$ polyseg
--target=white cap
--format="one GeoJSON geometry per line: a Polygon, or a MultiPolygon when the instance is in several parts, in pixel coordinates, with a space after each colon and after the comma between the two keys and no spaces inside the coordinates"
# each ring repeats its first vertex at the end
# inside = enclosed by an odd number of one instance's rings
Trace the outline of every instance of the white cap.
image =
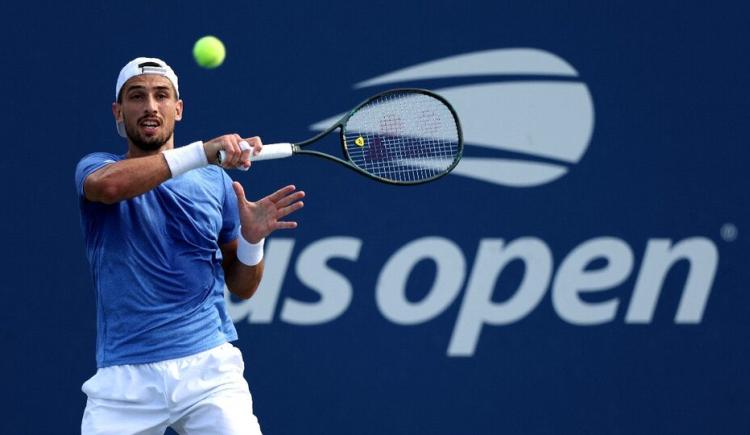
{"type": "MultiPolygon", "coordinates": [[[[125,83],[132,77],[148,74],[154,74],[163,76],[170,80],[174,87],[178,98],[179,94],[178,79],[171,67],[162,60],[157,58],[138,57],[127,64],[122,68],[117,79],[115,95],[115,101],[117,101],[121,90],[125,83]]],[[[127,137],[123,123],[116,122],[118,134],[123,137],[127,137]]]]}

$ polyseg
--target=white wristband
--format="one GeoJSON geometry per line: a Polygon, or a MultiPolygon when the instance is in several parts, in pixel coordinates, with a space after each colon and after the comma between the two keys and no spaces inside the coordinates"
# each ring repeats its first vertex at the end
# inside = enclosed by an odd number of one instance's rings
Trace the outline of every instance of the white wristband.
{"type": "Polygon", "coordinates": [[[264,251],[263,250],[265,239],[261,239],[259,242],[254,244],[249,242],[243,238],[240,231],[240,235],[238,240],[237,257],[240,262],[248,266],[254,266],[260,263],[263,258],[264,251]]]}
{"type": "Polygon", "coordinates": [[[208,162],[202,141],[198,141],[185,146],[164,151],[163,154],[171,172],[173,178],[193,169],[206,166],[208,162]]]}

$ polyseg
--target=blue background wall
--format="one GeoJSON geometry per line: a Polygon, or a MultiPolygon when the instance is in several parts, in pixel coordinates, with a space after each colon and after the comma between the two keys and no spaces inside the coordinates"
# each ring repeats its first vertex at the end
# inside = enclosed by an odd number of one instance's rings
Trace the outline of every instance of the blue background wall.
{"type": "MultiPolygon", "coordinates": [[[[4,157],[0,161],[5,201],[0,217],[4,244],[2,336],[3,408],[0,433],[77,433],[85,399],[79,387],[94,371],[94,298],[79,227],[72,173],[77,160],[89,151],[125,151],[109,112],[117,73],[128,60],[141,55],[162,57],[178,71],[186,116],[175,132],[178,145],[231,132],[261,135],[266,142],[306,139],[310,125],[343,111],[383,87],[354,88],[356,83],[416,64],[472,52],[520,47],[539,49],[565,60],[579,73],[571,82],[586,84],[594,108],[594,126],[585,154],[558,180],[526,188],[498,185],[455,174],[425,187],[399,188],[377,184],[325,162],[304,158],[256,164],[249,173],[231,173],[254,199],[290,182],[308,193],[299,229],[270,239],[281,289],[270,318],[249,322],[246,314],[236,322],[258,416],[267,434],[416,434],[749,433],[750,427],[748,247],[748,114],[750,110],[747,9],[738,2],[716,2],[699,7],[677,2],[212,2],[133,1],[114,2],[2,4],[4,52],[2,69],[4,157]],[[485,325],[471,356],[449,356],[447,350],[482,239],[508,242],[532,236],[550,248],[553,280],[569,253],[593,238],[612,237],[633,251],[632,271],[611,288],[582,298],[592,304],[619,301],[613,320],[585,326],[565,321],[554,304],[550,283],[539,303],[526,316],[502,326],[485,325]],[[375,301],[379,275],[394,253],[422,237],[440,237],[446,246],[456,247],[467,268],[444,267],[459,283],[456,299],[428,319],[409,326],[392,321],[375,301]],[[677,324],[674,319],[690,272],[711,267],[698,261],[676,263],[664,281],[652,321],[637,325],[625,320],[649,239],[668,239],[674,243],[697,236],[715,248],[719,261],[699,323],[677,324]],[[289,300],[307,302],[314,313],[327,299],[295,271],[306,248],[335,237],[350,237],[360,249],[348,258],[332,258],[327,266],[351,283],[351,303],[335,318],[308,327],[284,320],[283,307],[289,300]],[[229,49],[226,64],[215,70],[201,70],[191,59],[192,42],[207,33],[221,37],[229,49]]],[[[416,306],[430,295],[439,265],[427,259],[416,264],[406,284],[406,297],[416,306]]],[[[511,299],[531,264],[509,263],[493,288],[495,304],[511,299]]],[[[436,88],[487,81],[488,78],[451,78],[407,84],[436,88]]],[[[467,155],[489,157],[486,148],[468,146],[467,155]]],[[[611,264],[597,259],[586,270],[606,270],[611,264]]],[[[527,81],[515,76],[490,80],[527,81]]]]}

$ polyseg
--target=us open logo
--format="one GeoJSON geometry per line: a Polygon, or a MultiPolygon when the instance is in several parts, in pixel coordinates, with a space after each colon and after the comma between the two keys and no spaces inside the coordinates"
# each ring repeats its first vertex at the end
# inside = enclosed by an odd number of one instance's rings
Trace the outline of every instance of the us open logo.
{"type": "MultiPolygon", "coordinates": [[[[452,174],[500,185],[514,187],[533,187],[551,182],[565,175],[583,156],[589,145],[594,126],[594,109],[591,95],[586,84],[580,81],[578,73],[569,63],[557,56],[543,50],[528,48],[488,50],[452,56],[418,64],[369,79],[354,85],[357,89],[386,85],[395,87],[427,82],[442,83],[449,81],[472,81],[466,84],[429,87],[452,103],[461,118],[466,148],[464,156],[452,174]]],[[[322,131],[342,116],[337,115],[311,125],[312,130],[322,131]]]]}
{"type": "MultiPolygon", "coordinates": [[[[712,239],[697,234],[676,239],[652,237],[634,242],[611,236],[594,236],[562,251],[540,237],[531,235],[510,239],[499,237],[493,227],[489,235],[472,240],[463,239],[458,242],[439,235],[408,239],[387,256],[373,256],[366,246],[378,241],[350,235],[329,235],[302,245],[297,239],[273,237],[266,245],[266,267],[260,287],[253,299],[234,302],[226,291],[228,312],[235,323],[270,324],[277,322],[302,326],[318,325],[336,321],[350,308],[354,297],[373,297],[375,307],[386,321],[404,328],[429,323],[458,306],[450,337],[445,339],[447,357],[472,357],[478,350],[481,337],[489,327],[499,327],[525,321],[540,305],[549,303],[561,321],[578,326],[608,325],[621,319],[625,324],[638,325],[653,324],[657,307],[666,292],[667,279],[678,266],[684,273],[679,303],[672,315],[675,325],[701,324],[719,266],[720,251],[712,239]],[[406,295],[415,269],[426,260],[435,264],[434,278],[425,296],[415,301],[406,295]],[[335,268],[334,260],[358,263],[379,271],[373,287],[355,290],[361,283],[361,276],[348,276],[335,268]],[[501,299],[495,293],[507,267],[518,262],[523,264],[523,279],[501,299]],[[315,302],[299,300],[281,291],[292,273],[304,287],[317,295],[315,302]],[[633,277],[626,297],[606,292],[624,285],[633,277]],[[593,269],[589,266],[604,259],[604,266],[593,269]],[[595,301],[587,296],[600,292],[595,301]]],[[[590,143],[594,124],[594,110],[590,92],[571,65],[553,54],[535,49],[501,49],[458,55],[408,67],[358,83],[354,88],[387,87],[428,87],[451,101],[462,121],[466,146],[462,161],[451,173],[496,185],[515,187],[539,186],[560,178],[582,159],[590,143]]],[[[310,126],[314,130],[322,130],[338,120],[340,115],[310,126]]],[[[727,226],[726,239],[733,239],[737,233],[727,226]]]]}

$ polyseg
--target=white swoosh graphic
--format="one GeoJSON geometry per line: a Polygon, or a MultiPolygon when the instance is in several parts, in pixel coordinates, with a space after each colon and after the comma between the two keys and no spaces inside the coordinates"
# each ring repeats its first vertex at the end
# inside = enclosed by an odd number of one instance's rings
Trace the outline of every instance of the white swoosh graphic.
{"type": "Polygon", "coordinates": [[[496,184],[514,187],[530,187],[550,182],[566,174],[568,170],[564,166],[545,163],[495,158],[483,158],[463,157],[451,173],[496,184]]]}
{"type": "MultiPolygon", "coordinates": [[[[593,105],[589,91],[584,83],[544,81],[540,82],[496,82],[439,89],[435,91],[449,100],[456,110],[461,121],[465,145],[501,150],[511,151],[573,163],[578,162],[585,152],[593,131],[594,120],[593,105]]],[[[321,132],[340,119],[343,113],[313,124],[310,128],[321,132]]]]}
{"type": "MultiPolygon", "coordinates": [[[[496,184],[517,187],[530,187],[554,181],[567,173],[570,165],[579,162],[589,145],[594,129],[594,109],[591,95],[585,83],[567,79],[557,81],[553,78],[579,77],[577,71],[560,57],[542,50],[526,48],[488,50],[453,56],[419,64],[366,80],[357,84],[355,88],[426,79],[508,75],[527,76],[527,80],[504,81],[496,78],[482,83],[446,87],[434,90],[451,102],[459,116],[467,152],[471,146],[522,154],[516,158],[489,157],[464,157],[451,173],[496,184]],[[524,159],[522,155],[557,160],[559,164],[524,159]]],[[[340,119],[343,113],[313,124],[310,128],[320,132],[340,119]]],[[[418,166],[415,162],[402,162],[409,165],[418,166]]]]}
{"type": "Polygon", "coordinates": [[[391,83],[415,80],[492,75],[550,75],[575,77],[579,74],[571,65],[561,58],[553,54],[542,50],[530,48],[515,48],[513,49],[494,49],[453,56],[419,64],[367,80],[356,84],[354,88],[360,88],[391,83]]]}
{"type": "MultiPolygon", "coordinates": [[[[518,160],[495,158],[484,158],[464,157],[452,172],[454,174],[497,184],[515,187],[529,187],[544,183],[550,182],[564,175],[568,171],[564,166],[540,162],[529,162],[518,160]]],[[[403,159],[393,162],[399,165],[423,168],[441,171],[446,169],[453,161],[448,159],[440,160],[403,159]]]]}
{"type": "Polygon", "coordinates": [[[578,162],[585,152],[593,132],[594,116],[591,96],[585,84],[575,82],[531,81],[527,82],[495,82],[439,89],[435,91],[450,101],[459,115],[466,144],[494,149],[518,152],[574,163],[578,162]]]}

